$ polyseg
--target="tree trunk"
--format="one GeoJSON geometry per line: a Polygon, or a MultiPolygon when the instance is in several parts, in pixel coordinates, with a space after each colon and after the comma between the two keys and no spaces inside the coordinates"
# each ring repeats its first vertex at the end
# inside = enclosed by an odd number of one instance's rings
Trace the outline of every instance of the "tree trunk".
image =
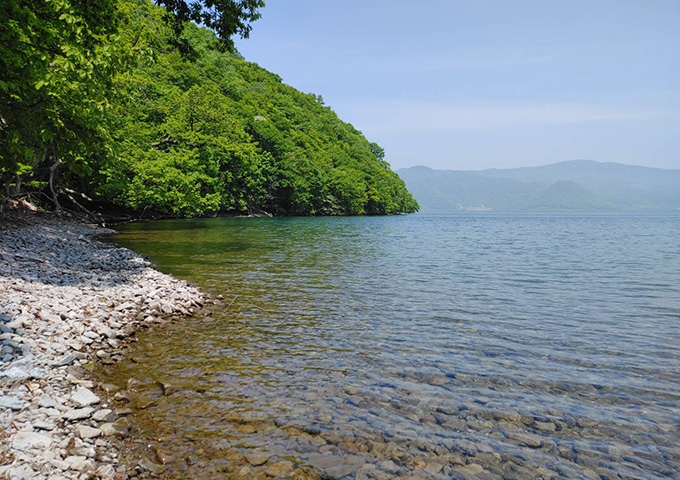
{"type": "Polygon", "coordinates": [[[10,192],[11,178],[12,177],[9,177],[4,185],[5,195],[0,195],[0,214],[4,212],[4,209],[6,205],[9,201],[11,196],[10,192]]]}
{"type": "Polygon", "coordinates": [[[21,193],[21,189],[22,179],[20,175],[18,174],[16,174],[15,193],[16,197],[17,196],[21,193]]]}
{"type": "Polygon", "coordinates": [[[59,202],[57,196],[56,192],[54,188],[54,180],[56,175],[56,171],[60,164],[61,163],[58,157],[57,158],[55,154],[53,163],[50,167],[49,180],[49,186],[55,208],[55,212],[59,217],[61,214],[61,207],[59,202]]]}

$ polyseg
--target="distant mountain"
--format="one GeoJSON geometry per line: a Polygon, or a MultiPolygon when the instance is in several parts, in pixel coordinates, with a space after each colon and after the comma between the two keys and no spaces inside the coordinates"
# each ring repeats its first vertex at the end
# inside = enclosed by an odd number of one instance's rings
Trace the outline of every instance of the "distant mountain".
{"type": "Polygon", "coordinates": [[[602,212],[606,211],[637,212],[680,211],[680,169],[662,169],[612,163],[604,163],[587,160],[573,160],[537,167],[472,171],[435,170],[422,166],[401,169],[397,171],[421,206],[421,212],[438,213],[470,211],[529,212],[602,212]]]}

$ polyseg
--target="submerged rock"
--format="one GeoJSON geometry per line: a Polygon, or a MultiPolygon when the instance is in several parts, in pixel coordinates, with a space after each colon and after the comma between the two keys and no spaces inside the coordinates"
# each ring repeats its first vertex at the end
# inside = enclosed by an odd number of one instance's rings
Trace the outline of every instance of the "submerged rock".
{"type": "Polygon", "coordinates": [[[169,383],[159,381],[157,384],[161,389],[163,395],[167,396],[175,392],[179,391],[179,388],[169,383]]]}
{"type": "Polygon", "coordinates": [[[102,409],[95,412],[92,416],[92,418],[97,421],[101,421],[112,422],[118,419],[118,415],[109,409],[102,409]]]}
{"type": "Polygon", "coordinates": [[[246,454],[245,457],[246,460],[250,465],[257,466],[265,464],[269,460],[270,456],[265,454],[255,453],[250,454],[246,454]]]}
{"type": "Polygon", "coordinates": [[[530,447],[535,448],[541,448],[544,444],[544,440],[540,436],[529,433],[523,432],[506,432],[505,435],[509,438],[516,440],[530,447]]]}
{"type": "Polygon", "coordinates": [[[128,435],[129,429],[129,423],[125,417],[119,419],[114,422],[108,422],[101,425],[100,428],[101,432],[106,436],[111,436],[124,437],[128,435]]]}
{"type": "Polygon", "coordinates": [[[138,463],[139,467],[144,471],[147,471],[155,474],[159,474],[165,471],[165,467],[154,462],[146,458],[142,458],[138,463]]]}

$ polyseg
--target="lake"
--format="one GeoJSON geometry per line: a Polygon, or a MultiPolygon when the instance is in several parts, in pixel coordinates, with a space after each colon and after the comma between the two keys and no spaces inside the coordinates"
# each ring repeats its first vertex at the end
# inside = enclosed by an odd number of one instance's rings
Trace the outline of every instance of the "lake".
{"type": "Polygon", "coordinates": [[[140,334],[140,339],[124,362],[100,372],[104,380],[122,386],[135,377],[135,393],[154,402],[134,413],[135,454],[166,462],[162,478],[346,478],[369,479],[412,478],[525,478],[646,479],[680,478],[680,216],[580,215],[480,215],[257,219],[231,218],[147,222],[121,226],[115,242],[149,256],[159,269],[185,279],[224,300],[208,314],[140,334]],[[172,385],[164,396],[156,381],[172,385]]]}

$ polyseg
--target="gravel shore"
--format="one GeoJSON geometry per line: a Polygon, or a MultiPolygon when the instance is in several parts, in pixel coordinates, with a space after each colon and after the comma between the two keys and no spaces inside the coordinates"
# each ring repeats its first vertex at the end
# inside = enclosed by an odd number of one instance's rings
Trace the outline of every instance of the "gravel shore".
{"type": "Polygon", "coordinates": [[[112,363],[118,360],[137,329],[175,316],[190,315],[209,299],[197,289],[154,269],[146,259],[130,250],[96,240],[95,236],[114,232],[103,228],[73,222],[45,219],[32,225],[0,230],[0,479],[51,479],[129,478],[125,468],[119,461],[116,438],[126,437],[129,427],[124,411],[108,405],[102,387],[92,381],[89,374],[94,362],[112,363]]]}

